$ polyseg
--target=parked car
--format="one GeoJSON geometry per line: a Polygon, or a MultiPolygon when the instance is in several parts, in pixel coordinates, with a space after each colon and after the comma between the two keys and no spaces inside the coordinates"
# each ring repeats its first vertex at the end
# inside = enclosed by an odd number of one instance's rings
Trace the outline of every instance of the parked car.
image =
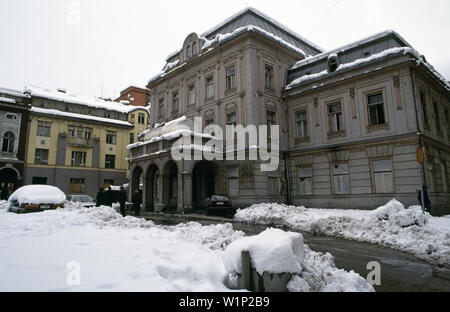
{"type": "Polygon", "coordinates": [[[225,216],[230,217],[234,216],[235,212],[235,210],[232,206],[232,202],[227,195],[212,195],[211,197],[207,199],[207,214],[210,215],[225,216]]]}
{"type": "Polygon", "coordinates": [[[15,191],[9,198],[9,211],[18,213],[35,212],[60,208],[63,208],[66,201],[66,195],[57,187],[46,185],[27,185],[29,186],[24,186],[15,191]]]}
{"type": "Polygon", "coordinates": [[[67,200],[73,202],[77,203],[81,203],[82,206],[88,208],[93,207],[96,205],[92,197],[88,195],[69,195],[68,197],[67,195],[67,200]]]}

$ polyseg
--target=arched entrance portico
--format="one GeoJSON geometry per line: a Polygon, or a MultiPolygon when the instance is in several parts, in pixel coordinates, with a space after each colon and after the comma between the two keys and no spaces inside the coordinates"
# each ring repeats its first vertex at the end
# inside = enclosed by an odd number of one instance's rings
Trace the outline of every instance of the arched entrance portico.
{"type": "Polygon", "coordinates": [[[145,181],[145,192],[146,196],[145,205],[146,205],[145,210],[151,212],[155,212],[155,206],[159,201],[160,192],[159,177],[159,169],[155,164],[151,164],[147,170],[145,181]]]}
{"type": "Polygon", "coordinates": [[[194,166],[192,176],[192,193],[193,209],[207,209],[207,199],[216,193],[216,189],[218,189],[217,180],[218,167],[215,163],[207,161],[200,161],[194,166]]]}
{"type": "MultiPolygon", "coordinates": [[[[18,174],[16,170],[12,168],[7,168],[3,167],[5,168],[0,168],[0,193],[5,187],[8,192],[9,196],[12,192],[14,192],[18,186],[18,182],[19,178],[18,174]]],[[[8,198],[1,198],[6,200],[8,198]]],[[[6,192],[5,195],[6,197],[6,192]]]]}
{"type": "Polygon", "coordinates": [[[138,190],[142,191],[143,179],[143,169],[139,166],[138,166],[133,169],[131,178],[130,189],[130,201],[137,190],[138,190]]]}
{"type": "Polygon", "coordinates": [[[178,167],[174,160],[169,160],[165,165],[163,171],[163,202],[166,211],[171,210],[177,210],[179,197],[178,194],[178,167]]]}

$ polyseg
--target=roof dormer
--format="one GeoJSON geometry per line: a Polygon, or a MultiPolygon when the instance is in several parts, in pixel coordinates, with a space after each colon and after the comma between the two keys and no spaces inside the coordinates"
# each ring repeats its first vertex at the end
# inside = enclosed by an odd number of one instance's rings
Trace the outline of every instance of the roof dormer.
{"type": "Polygon", "coordinates": [[[181,50],[179,56],[179,60],[180,58],[181,62],[188,61],[192,58],[197,56],[200,52],[200,44],[198,36],[196,33],[192,33],[188,35],[183,44],[183,48],[181,50]]]}

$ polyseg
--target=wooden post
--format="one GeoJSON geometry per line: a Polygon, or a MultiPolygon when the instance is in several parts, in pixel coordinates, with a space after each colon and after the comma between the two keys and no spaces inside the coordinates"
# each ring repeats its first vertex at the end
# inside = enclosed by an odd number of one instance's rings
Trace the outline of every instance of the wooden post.
{"type": "Polygon", "coordinates": [[[251,270],[250,259],[250,255],[248,251],[242,251],[241,253],[241,257],[242,277],[242,288],[251,291],[250,287],[251,283],[251,270]]]}

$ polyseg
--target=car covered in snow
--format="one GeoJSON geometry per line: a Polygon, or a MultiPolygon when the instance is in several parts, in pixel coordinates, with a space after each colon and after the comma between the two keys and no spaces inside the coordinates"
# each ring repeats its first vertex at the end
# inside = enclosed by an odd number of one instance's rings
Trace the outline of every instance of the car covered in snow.
{"type": "Polygon", "coordinates": [[[36,212],[60,208],[63,208],[66,201],[66,195],[57,187],[46,185],[27,185],[29,186],[24,186],[15,191],[8,199],[10,212],[22,213],[31,212],[36,212]]]}
{"type": "Polygon", "coordinates": [[[96,204],[91,196],[87,195],[68,195],[67,198],[68,201],[76,203],[80,203],[82,206],[87,208],[94,207],[96,204]]]}
{"type": "Polygon", "coordinates": [[[235,214],[235,210],[232,205],[232,202],[227,195],[222,195],[216,194],[218,195],[213,195],[209,198],[207,198],[207,213],[209,216],[213,215],[220,216],[224,216],[231,217],[235,214]]]}

